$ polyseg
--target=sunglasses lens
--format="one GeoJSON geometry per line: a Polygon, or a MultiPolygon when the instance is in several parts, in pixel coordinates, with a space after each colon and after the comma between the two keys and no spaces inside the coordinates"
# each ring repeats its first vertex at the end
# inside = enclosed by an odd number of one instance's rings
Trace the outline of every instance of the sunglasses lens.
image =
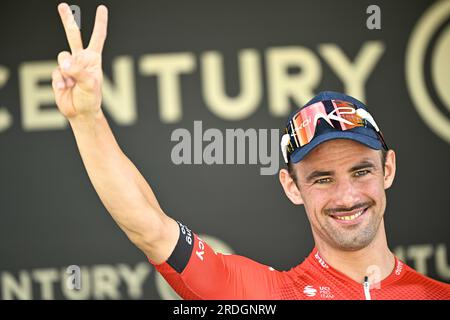
{"type": "Polygon", "coordinates": [[[286,132],[290,137],[289,143],[286,150],[291,153],[296,149],[304,146],[310,142],[314,138],[318,121],[325,121],[333,128],[337,130],[344,131],[352,129],[356,127],[368,127],[369,122],[372,128],[376,130],[384,146],[385,144],[380,132],[374,128],[378,128],[369,113],[364,108],[357,112],[358,107],[349,102],[336,100],[318,102],[302,109],[294,115],[287,125],[286,132]]]}

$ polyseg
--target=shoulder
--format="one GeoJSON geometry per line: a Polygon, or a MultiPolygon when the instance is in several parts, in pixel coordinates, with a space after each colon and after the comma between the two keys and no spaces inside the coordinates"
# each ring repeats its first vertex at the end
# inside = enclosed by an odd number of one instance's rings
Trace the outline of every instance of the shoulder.
{"type": "Polygon", "coordinates": [[[405,264],[404,265],[404,273],[399,282],[399,285],[422,294],[423,294],[425,299],[450,299],[450,284],[438,281],[422,274],[405,264]]]}
{"type": "Polygon", "coordinates": [[[433,286],[440,286],[446,288],[450,290],[450,284],[438,281],[422,274],[418,272],[411,267],[405,264],[404,265],[404,274],[402,278],[402,280],[406,283],[411,282],[409,283],[416,284],[421,284],[433,286]]]}

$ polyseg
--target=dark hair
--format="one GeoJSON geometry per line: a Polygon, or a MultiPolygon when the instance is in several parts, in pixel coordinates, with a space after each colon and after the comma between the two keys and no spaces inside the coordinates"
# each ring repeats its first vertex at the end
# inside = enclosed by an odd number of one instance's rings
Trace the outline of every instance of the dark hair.
{"type": "MultiPolygon", "coordinates": [[[[288,162],[287,167],[289,174],[296,184],[297,184],[297,181],[294,169],[294,165],[290,162],[288,162]]],[[[381,149],[381,160],[383,172],[384,174],[386,161],[387,155],[387,150],[383,149],[381,149]]]]}

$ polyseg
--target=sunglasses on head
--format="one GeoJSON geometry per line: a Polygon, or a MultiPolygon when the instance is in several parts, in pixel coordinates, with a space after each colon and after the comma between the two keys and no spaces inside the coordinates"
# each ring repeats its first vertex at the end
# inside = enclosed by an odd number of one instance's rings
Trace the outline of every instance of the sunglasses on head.
{"type": "Polygon", "coordinates": [[[315,103],[303,108],[293,115],[288,123],[281,141],[281,146],[285,162],[288,163],[288,155],[290,155],[297,149],[301,148],[311,142],[315,135],[317,125],[324,121],[331,127],[336,130],[344,131],[359,127],[365,127],[375,130],[384,148],[388,149],[387,145],[379,128],[375,121],[368,111],[349,102],[340,100],[327,100],[315,103]]]}

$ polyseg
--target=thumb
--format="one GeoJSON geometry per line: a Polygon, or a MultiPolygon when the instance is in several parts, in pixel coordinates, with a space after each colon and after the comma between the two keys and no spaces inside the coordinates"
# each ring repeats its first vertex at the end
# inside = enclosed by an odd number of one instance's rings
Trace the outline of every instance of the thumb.
{"type": "Polygon", "coordinates": [[[62,52],[58,57],[58,61],[62,75],[67,78],[68,77],[74,79],[77,85],[82,89],[87,91],[91,91],[94,87],[96,81],[94,76],[88,72],[85,64],[82,59],[78,59],[71,55],[67,52],[62,52]]]}

